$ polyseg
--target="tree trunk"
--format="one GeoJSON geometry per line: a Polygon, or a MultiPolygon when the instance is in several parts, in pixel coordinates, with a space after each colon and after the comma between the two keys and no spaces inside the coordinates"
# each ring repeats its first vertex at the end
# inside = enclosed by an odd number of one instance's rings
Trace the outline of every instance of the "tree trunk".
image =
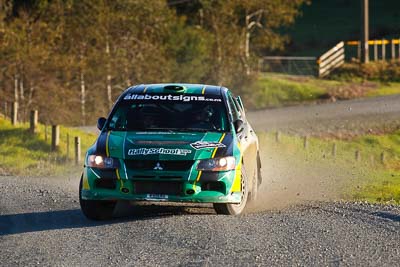
{"type": "Polygon", "coordinates": [[[20,107],[21,113],[20,111],[21,116],[21,120],[25,122],[26,120],[26,109],[24,101],[25,97],[24,96],[24,84],[23,79],[24,78],[20,77],[19,82],[19,91],[20,97],[19,95],[20,101],[20,107]]]}
{"type": "Polygon", "coordinates": [[[250,33],[249,24],[250,22],[249,17],[250,16],[246,15],[245,36],[245,58],[244,62],[246,71],[246,74],[249,75],[250,73],[249,61],[250,57],[250,52],[249,48],[250,44],[250,33]]]}
{"type": "Polygon", "coordinates": [[[84,74],[82,70],[81,71],[80,75],[81,91],[81,95],[80,93],[81,99],[81,121],[82,125],[86,125],[86,112],[85,110],[86,94],[84,74]]]}
{"type": "Polygon", "coordinates": [[[107,99],[108,107],[110,108],[112,105],[112,95],[111,80],[111,76],[110,72],[111,68],[110,59],[110,50],[108,38],[107,36],[106,45],[106,49],[107,67],[107,86],[106,84],[107,92],[107,99]]]}
{"type": "Polygon", "coordinates": [[[27,105],[28,109],[30,107],[32,103],[34,90],[34,86],[33,86],[32,82],[29,82],[29,86],[28,97],[27,105]]]}
{"type": "Polygon", "coordinates": [[[18,89],[19,80],[18,78],[18,74],[15,74],[14,79],[14,101],[18,103],[19,98],[18,89]]]}
{"type": "Polygon", "coordinates": [[[222,47],[220,33],[217,23],[213,17],[213,15],[211,15],[212,23],[212,27],[214,31],[215,35],[216,45],[217,61],[218,63],[216,73],[216,79],[218,84],[223,84],[223,80],[221,76],[222,62],[222,47]]]}
{"type": "Polygon", "coordinates": [[[22,77],[19,81],[20,97],[21,101],[25,100],[24,99],[24,85],[22,77]]]}

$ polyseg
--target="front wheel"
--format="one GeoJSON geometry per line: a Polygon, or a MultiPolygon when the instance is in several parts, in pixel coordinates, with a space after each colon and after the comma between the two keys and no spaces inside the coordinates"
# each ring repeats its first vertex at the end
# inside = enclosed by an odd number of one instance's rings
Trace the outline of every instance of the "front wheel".
{"type": "Polygon", "coordinates": [[[81,209],[83,213],[88,219],[95,220],[104,220],[111,219],[113,214],[113,213],[116,203],[115,201],[91,200],[86,200],[82,199],[81,194],[82,188],[83,178],[81,178],[79,188],[79,201],[81,209]]]}
{"type": "Polygon", "coordinates": [[[247,202],[249,193],[248,186],[248,179],[244,166],[242,166],[241,185],[241,199],[240,203],[236,204],[230,203],[214,203],[213,205],[215,210],[217,214],[234,215],[240,215],[245,209],[247,202]]]}

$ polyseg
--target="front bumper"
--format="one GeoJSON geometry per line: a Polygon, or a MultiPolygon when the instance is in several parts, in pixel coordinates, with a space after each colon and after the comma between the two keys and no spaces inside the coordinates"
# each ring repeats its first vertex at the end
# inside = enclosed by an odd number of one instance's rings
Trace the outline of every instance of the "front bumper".
{"type": "Polygon", "coordinates": [[[222,193],[206,192],[201,192],[188,196],[165,195],[161,194],[139,194],[121,193],[109,190],[101,189],[95,190],[84,190],[83,188],[81,195],[82,199],[91,200],[123,200],[146,201],[151,201],[158,202],[162,201],[173,202],[178,202],[211,203],[239,203],[241,195],[237,192],[234,192],[228,195],[223,195],[222,193]]]}
{"type": "Polygon", "coordinates": [[[186,175],[182,174],[183,179],[179,180],[168,181],[161,179],[127,179],[128,175],[125,177],[121,177],[118,171],[113,175],[105,174],[98,170],[86,167],[83,174],[83,188],[81,192],[82,199],[89,200],[120,200],[143,201],[152,201],[157,202],[161,201],[174,202],[214,203],[240,203],[241,197],[240,191],[233,191],[232,186],[237,174],[236,170],[217,173],[204,173],[198,176],[188,171],[186,175]],[[169,186],[169,182],[174,185],[179,184],[179,190],[171,194],[158,191],[138,192],[138,184],[141,183],[150,183],[154,186],[169,186]],[[97,185],[100,180],[108,180],[116,185],[109,188],[101,188],[97,185]],[[220,186],[217,188],[210,187],[211,182],[220,186]]]}

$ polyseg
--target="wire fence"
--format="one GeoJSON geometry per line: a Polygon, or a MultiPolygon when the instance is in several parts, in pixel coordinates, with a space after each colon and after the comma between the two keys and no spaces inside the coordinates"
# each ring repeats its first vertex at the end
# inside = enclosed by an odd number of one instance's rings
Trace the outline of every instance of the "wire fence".
{"type": "Polygon", "coordinates": [[[318,66],[316,60],[318,59],[315,57],[295,57],[287,56],[289,57],[281,56],[268,56],[260,59],[259,64],[259,70],[262,72],[272,72],[283,73],[293,75],[313,76],[317,75],[318,71],[318,66]]]}

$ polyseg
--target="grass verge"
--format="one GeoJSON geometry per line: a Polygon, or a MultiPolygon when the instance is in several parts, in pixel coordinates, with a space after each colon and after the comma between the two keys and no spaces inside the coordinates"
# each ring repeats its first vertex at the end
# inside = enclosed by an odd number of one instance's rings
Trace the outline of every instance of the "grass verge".
{"type": "Polygon", "coordinates": [[[60,145],[57,151],[51,151],[51,128],[47,126],[47,141],[46,136],[45,125],[38,124],[38,132],[33,135],[29,133],[29,124],[25,123],[21,123],[16,126],[12,126],[10,122],[0,117],[0,173],[18,175],[27,175],[34,176],[58,174],[74,167],[73,159],[74,155],[74,137],[78,135],[81,139],[81,145],[82,159],[87,148],[95,141],[96,135],[87,133],[77,130],[60,126],[60,145]],[[67,135],[69,135],[69,152],[67,148],[67,135]]]}
{"type": "Polygon", "coordinates": [[[312,77],[305,77],[271,73],[266,73],[260,75],[256,82],[251,87],[252,89],[247,91],[244,96],[245,98],[246,106],[257,109],[290,105],[301,103],[324,101],[330,101],[350,99],[362,97],[372,97],[396,94],[400,94],[400,82],[362,81],[364,80],[356,78],[352,79],[343,79],[333,80],[319,79],[312,77]]]}
{"type": "Polygon", "coordinates": [[[393,203],[400,204],[400,131],[386,135],[368,135],[355,138],[351,140],[341,140],[314,138],[308,138],[306,149],[304,138],[286,135],[280,135],[280,142],[276,142],[276,138],[273,133],[261,134],[260,139],[264,147],[272,150],[284,155],[291,155],[294,159],[314,162],[325,166],[327,171],[333,176],[340,173],[345,173],[345,185],[341,190],[343,199],[384,203],[393,203]],[[382,151],[384,154],[384,163],[381,162],[382,151]],[[358,159],[356,159],[356,151],[358,151],[358,159]]]}

